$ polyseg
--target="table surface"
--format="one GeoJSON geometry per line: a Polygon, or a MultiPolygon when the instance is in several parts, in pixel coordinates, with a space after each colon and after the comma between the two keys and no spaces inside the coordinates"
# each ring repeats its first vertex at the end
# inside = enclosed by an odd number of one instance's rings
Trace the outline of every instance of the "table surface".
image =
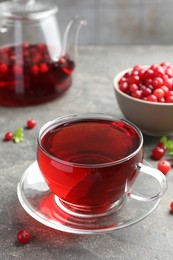
{"type": "MultiPolygon", "coordinates": [[[[101,234],[83,235],[67,233],[49,228],[38,222],[28,215],[21,206],[18,200],[16,191],[17,185],[24,171],[32,162],[36,160],[36,137],[41,126],[48,121],[63,115],[75,113],[105,113],[123,117],[116,102],[112,84],[114,75],[120,71],[136,64],[146,64],[159,63],[163,61],[170,61],[173,65],[173,46],[117,46],[103,47],[97,46],[93,47],[90,46],[86,47],[81,47],[79,51],[78,66],[74,78],[73,86],[60,98],[52,102],[37,106],[18,108],[0,107],[0,125],[1,129],[0,134],[1,141],[0,150],[0,247],[0,259],[37,259],[64,259],[121,259],[126,260],[151,259],[163,259],[168,260],[173,259],[173,216],[169,211],[169,205],[173,198],[173,170],[167,175],[168,183],[168,189],[157,208],[146,218],[140,222],[134,225],[108,233],[101,234]],[[34,118],[37,122],[36,128],[29,130],[25,130],[25,141],[18,144],[3,141],[4,133],[8,131],[13,131],[20,127],[24,127],[28,118],[34,118]],[[30,229],[32,236],[30,243],[23,245],[19,245],[16,241],[16,234],[21,229],[30,229]]],[[[159,137],[155,137],[144,135],[144,143],[145,159],[156,167],[156,162],[150,159],[151,152],[153,148],[159,140],[159,137]]]]}

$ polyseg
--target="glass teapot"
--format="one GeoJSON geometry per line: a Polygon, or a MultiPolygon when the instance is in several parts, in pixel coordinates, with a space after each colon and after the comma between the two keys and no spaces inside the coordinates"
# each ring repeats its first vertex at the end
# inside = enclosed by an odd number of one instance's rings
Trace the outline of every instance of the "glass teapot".
{"type": "Polygon", "coordinates": [[[13,106],[24,106],[42,103],[52,100],[56,98],[67,90],[72,85],[72,74],[76,66],[77,44],[78,34],[81,27],[86,24],[85,20],[79,17],[76,17],[70,21],[66,28],[62,43],[57,20],[57,15],[58,7],[48,1],[38,0],[13,0],[0,3],[1,20],[0,25],[0,105],[13,106]]]}

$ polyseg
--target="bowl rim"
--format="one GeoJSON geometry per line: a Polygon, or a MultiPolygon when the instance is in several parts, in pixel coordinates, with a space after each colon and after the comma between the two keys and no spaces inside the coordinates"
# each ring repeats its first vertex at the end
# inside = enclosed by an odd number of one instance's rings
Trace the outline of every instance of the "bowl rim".
{"type": "MultiPolygon", "coordinates": [[[[119,85],[118,82],[121,77],[127,72],[131,71],[133,68],[134,67],[130,67],[128,68],[124,70],[123,70],[116,75],[113,80],[113,86],[116,91],[121,95],[128,99],[138,103],[141,103],[146,105],[149,104],[155,106],[161,106],[172,107],[173,105],[173,103],[165,103],[157,102],[147,101],[135,98],[132,97],[126,94],[119,89],[119,85]]],[[[141,67],[146,68],[150,66],[148,65],[145,65],[141,67]]]]}

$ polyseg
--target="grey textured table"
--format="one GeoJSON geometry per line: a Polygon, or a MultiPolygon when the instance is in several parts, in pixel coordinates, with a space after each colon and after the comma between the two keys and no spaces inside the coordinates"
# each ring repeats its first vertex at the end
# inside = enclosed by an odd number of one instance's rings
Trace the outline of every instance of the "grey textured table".
{"type": "MultiPolygon", "coordinates": [[[[46,122],[59,116],[72,113],[87,113],[100,112],[122,116],[115,99],[112,84],[113,77],[118,72],[124,69],[139,63],[144,64],[158,63],[164,61],[168,61],[173,63],[173,47],[169,46],[126,46],[122,47],[80,47],[78,66],[72,88],[64,95],[55,101],[43,105],[21,108],[14,108],[0,107],[0,136],[1,140],[0,151],[0,259],[30,259],[34,260],[47,259],[90,259],[119,259],[126,260],[163,259],[168,260],[173,259],[173,216],[169,211],[169,204],[173,198],[173,170],[168,175],[168,189],[157,208],[146,218],[142,221],[132,226],[112,232],[103,234],[87,235],[72,234],[54,230],[41,224],[29,216],[23,209],[18,201],[16,189],[17,184],[26,168],[36,159],[36,138],[40,127],[46,122]],[[24,127],[28,118],[34,118],[37,122],[37,126],[31,130],[25,130],[25,142],[18,144],[11,142],[3,142],[4,133],[8,131],[13,131],[19,127],[24,127]],[[23,245],[16,244],[16,233],[23,228],[29,229],[32,234],[32,238],[29,244],[23,245]]],[[[144,141],[145,159],[150,162],[150,155],[152,149],[159,139],[159,137],[144,136],[144,141]]],[[[155,166],[156,162],[151,162],[155,166]]]]}

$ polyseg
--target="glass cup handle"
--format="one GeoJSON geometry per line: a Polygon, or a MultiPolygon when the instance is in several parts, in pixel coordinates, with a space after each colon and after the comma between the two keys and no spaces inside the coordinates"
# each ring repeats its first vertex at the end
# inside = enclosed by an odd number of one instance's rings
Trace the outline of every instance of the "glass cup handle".
{"type": "Polygon", "coordinates": [[[152,176],[154,178],[159,182],[160,186],[160,191],[155,194],[151,196],[144,196],[136,193],[131,190],[127,192],[127,196],[131,197],[132,198],[137,200],[149,202],[147,201],[153,201],[163,196],[167,189],[167,181],[165,175],[160,171],[156,169],[149,166],[143,165],[142,163],[138,163],[136,166],[137,170],[138,171],[145,174],[152,176]]]}

